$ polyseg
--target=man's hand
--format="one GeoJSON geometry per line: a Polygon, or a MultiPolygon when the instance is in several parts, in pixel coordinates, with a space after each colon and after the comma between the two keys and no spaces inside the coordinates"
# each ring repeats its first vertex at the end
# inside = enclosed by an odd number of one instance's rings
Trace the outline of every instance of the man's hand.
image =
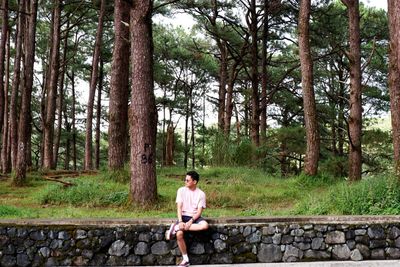
{"type": "Polygon", "coordinates": [[[192,219],[187,222],[185,224],[184,228],[186,231],[189,230],[191,225],[192,225],[193,221],[192,219]]]}
{"type": "Polygon", "coordinates": [[[183,230],[182,231],[186,228],[186,224],[185,223],[181,221],[180,223],[179,221],[179,230],[183,230]]]}

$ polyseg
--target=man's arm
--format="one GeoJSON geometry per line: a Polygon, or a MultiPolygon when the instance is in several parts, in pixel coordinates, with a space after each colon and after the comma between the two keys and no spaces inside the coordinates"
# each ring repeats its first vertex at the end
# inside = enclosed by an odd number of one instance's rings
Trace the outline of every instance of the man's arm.
{"type": "Polygon", "coordinates": [[[182,202],[178,202],[177,205],[177,215],[179,223],[179,229],[183,230],[185,227],[185,223],[183,223],[182,216],[182,208],[183,204],[182,202]]]}
{"type": "Polygon", "coordinates": [[[189,230],[190,227],[193,223],[195,221],[199,218],[200,218],[203,210],[203,207],[198,207],[196,214],[185,224],[184,228],[185,230],[189,230]]]}

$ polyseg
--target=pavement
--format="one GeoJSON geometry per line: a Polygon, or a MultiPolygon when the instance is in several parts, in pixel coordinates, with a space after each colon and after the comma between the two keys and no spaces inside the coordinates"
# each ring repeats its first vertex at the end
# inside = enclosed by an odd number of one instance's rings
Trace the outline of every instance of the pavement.
{"type": "Polygon", "coordinates": [[[255,267],[400,267],[400,260],[373,260],[369,261],[357,261],[359,262],[351,261],[335,261],[313,262],[304,262],[282,263],[257,263],[235,264],[228,264],[206,265],[191,265],[189,266],[212,267],[226,267],[230,266],[255,267]]]}

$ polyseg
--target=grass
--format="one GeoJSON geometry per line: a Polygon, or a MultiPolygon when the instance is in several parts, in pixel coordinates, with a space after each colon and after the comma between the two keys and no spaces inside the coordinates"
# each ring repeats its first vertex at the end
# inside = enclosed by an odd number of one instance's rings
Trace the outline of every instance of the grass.
{"type": "MultiPolygon", "coordinates": [[[[290,178],[281,178],[268,175],[261,170],[248,168],[211,168],[199,170],[201,175],[199,186],[207,195],[207,208],[203,214],[207,217],[226,217],[249,216],[342,214],[396,214],[400,209],[400,187],[394,179],[386,178],[369,178],[357,183],[349,184],[345,181],[322,175],[314,178],[301,175],[290,178]]],[[[165,168],[157,171],[158,201],[152,207],[142,208],[128,205],[129,191],[129,183],[125,181],[126,173],[122,173],[118,179],[113,179],[109,173],[103,172],[95,176],[87,176],[66,180],[76,184],[65,188],[60,184],[43,180],[38,173],[29,175],[27,187],[13,188],[10,180],[0,180],[0,218],[151,218],[176,218],[176,208],[175,199],[177,189],[183,185],[185,170],[178,168],[165,168]]]]}

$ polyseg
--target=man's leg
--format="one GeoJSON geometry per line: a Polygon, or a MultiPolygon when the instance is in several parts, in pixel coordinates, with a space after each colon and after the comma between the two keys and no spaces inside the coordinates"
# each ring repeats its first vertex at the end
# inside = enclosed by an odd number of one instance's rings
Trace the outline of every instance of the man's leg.
{"type": "Polygon", "coordinates": [[[187,253],[187,249],[186,244],[184,238],[184,232],[181,230],[179,230],[176,234],[178,247],[179,247],[181,254],[183,258],[183,261],[188,262],[189,262],[189,259],[187,253]]]}
{"type": "Polygon", "coordinates": [[[189,231],[198,231],[207,230],[208,228],[208,223],[204,220],[201,221],[197,223],[194,223],[190,226],[189,231]]]}

